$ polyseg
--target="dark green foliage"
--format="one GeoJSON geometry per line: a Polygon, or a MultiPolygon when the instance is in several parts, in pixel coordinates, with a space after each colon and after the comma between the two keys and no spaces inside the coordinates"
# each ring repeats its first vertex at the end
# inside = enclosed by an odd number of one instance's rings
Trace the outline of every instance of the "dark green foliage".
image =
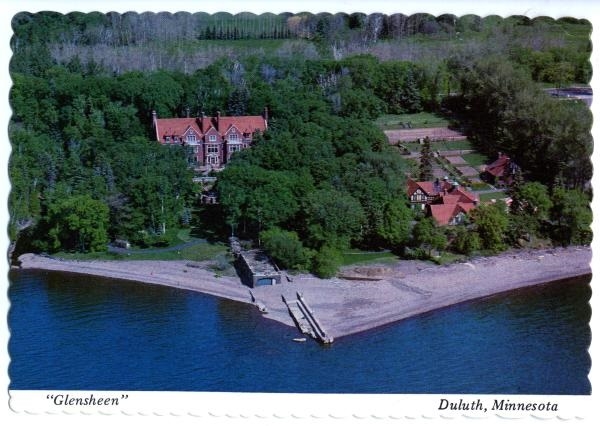
{"type": "Polygon", "coordinates": [[[383,241],[385,246],[392,248],[394,250],[399,250],[410,241],[411,230],[410,225],[413,217],[413,213],[404,200],[396,199],[392,199],[384,206],[382,220],[377,229],[377,234],[383,241]]]}
{"type": "Polygon", "coordinates": [[[578,244],[590,244],[592,239],[591,223],[592,221],[592,211],[590,205],[590,200],[588,196],[579,190],[567,190],[558,188],[553,191],[552,197],[553,205],[549,214],[555,225],[553,238],[561,245],[578,244]]]}
{"type": "MultiPolygon", "coordinates": [[[[177,108],[182,89],[173,78],[165,73],[125,75],[119,78],[107,78],[100,76],[83,76],[61,67],[46,70],[44,79],[15,73],[10,101],[14,112],[9,133],[13,148],[9,169],[12,186],[9,203],[11,210],[11,237],[16,238],[18,232],[31,227],[28,238],[38,241],[37,248],[47,250],[99,250],[111,238],[145,239],[144,235],[163,234],[168,227],[179,226],[181,215],[189,205],[192,192],[191,175],[186,166],[185,156],[177,148],[169,149],[149,140],[146,135],[150,125],[151,110],[155,108],[169,115],[177,108]],[[65,203],[74,197],[89,197],[103,206],[110,221],[98,225],[98,232],[104,236],[90,236],[88,230],[78,230],[74,218],[79,214],[82,224],[90,209],[65,211],[71,207],[65,203]],[[60,221],[62,213],[70,216],[68,225],[60,221]],[[52,240],[48,246],[46,232],[52,240]]],[[[84,198],[84,207],[91,204],[84,198]]]]}
{"type": "Polygon", "coordinates": [[[550,187],[558,177],[565,186],[582,188],[592,175],[590,156],[592,151],[591,123],[592,117],[589,108],[581,102],[557,100],[551,97],[531,81],[530,77],[507,60],[495,57],[478,61],[462,69],[456,64],[454,68],[461,81],[462,94],[460,100],[463,119],[479,149],[492,157],[499,151],[506,153],[522,168],[528,180],[536,180],[550,187]]]}
{"type": "Polygon", "coordinates": [[[332,189],[322,189],[311,193],[305,198],[303,212],[308,241],[312,247],[319,247],[327,245],[341,249],[348,248],[352,240],[359,241],[362,236],[360,232],[365,220],[364,210],[356,198],[351,195],[332,189]]]}
{"type": "Polygon", "coordinates": [[[342,256],[338,249],[332,248],[328,246],[323,246],[316,254],[313,261],[313,271],[319,278],[329,278],[334,277],[343,260],[342,256]]]}
{"type": "Polygon", "coordinates": [[[496,204],[480,205],[470,213],[477,232],[481,241],[481,247],[494,252],[500,252],[506,248],[506,241],[505,243],[506,234],[509,224],[509,218],[504,203],[494,203],[496,204]]]}
{"type": "Polygon", "coordinates": [[[107,234],[109,218],[108,208],[103,202],[92,199],[88,194],[57,199],[48,208],[48,226],[49,250],[54,251],[59,249],[85,252],[105,251],[108,240],[107,234]]]}
{"type": "Polygon", "coordinates": [[[431,148],[431,142],[428,136],[424,140],[421,148],[419,168],[419,181],[429,181],[433,180],[433,171],[434,155],[431,148]]]}
{"type": "Polygon", "coordinates": [[[311,255],[310,251],[304,248],[296,233],[295,232],[285,231],[276,227],[260,233],[260,237],[263,248],[267,251],[280,268],[298,270],[306,270],[310,267],[311,255]]]}
{"type": "Polygon", "coordinates": [[[421,88],[423,90],[425,83],[422,79],[420,82],[417,75],[421,73],[420,67],[409,62],[399,61],[383,62],[379,68],[379,80],[375,88],[375,92],[380,98],[385,100],[388,106],[387,112],[391,114],[397,114],[418,112],[422,110],[421,88]]]}
{"type": "Polygon", "coordinates": [[[436,225],[432,218],[428,217],[429,218],[424,218],[415,224],[412,231],[413,245],[426,251],[427,254],[430,258],[433,250],[443,250],[447,244],[447,240],[442,228],[436,226],[436,225]]]}
{"type": "Polygon", "coordinates": [[[465,226],[459,225],[452,230],[454,234],[453,237],[452,248],[458,252],[462,254],[469,255],[479,250],[482,246],[481,240],[478,233],[467,229],[465,226]]]}
{"type": "Polygon", "coordinates": [[[516,185],[511,192],[512,204],[511,202],[510,232],[513,241],[522,238],[529,239],[531,235],[535,235],[540,236],[543,223],[549,219],[549,212],[552,204],[547,187],[538,182],[529,182],[522,184],[516,185]]]}
{"type": "MultiPolygon", "coordinates": [[[[107,206],[109,220],[104,231],[108,239],[126,238],[143,245],[163,243],[165,232],[180,225],[201,228],[213,236],[227,231],[257,240],[279,227],[286,241],[319,252],[312,266],[329,274],[337,263],[322,255],[354,245],[367,249],[391,248],[400,251],[407,243],[412,215],[406,206],[405,161],[391,150],[385,136],[371,121],[383,113],[417,112],[437,107],[441,94],[459,93],[452,108],[484,154],[507,153],[521,166],[526,180],[567,188],[584,188],[591,176],[591,112],[575,102],[557,102],[538,90],[531,79],[562,85],[590,80],[589,48],[573,41],[571,49],[548,44],[535,51],[524,42],[533,34],[552,41],[545,28],[589,36],[589,22],[510,19],[418,15],[310,14],[253,15],[69,13],[18,13],[13,20],[11,75],[13,82],[10,98],[13,114],[9,131],[12,148],[9,168],[12,190],[9,198],[11,239],[24,234],[40,248],[87,250],[101,246],[82,233],[73,241],[57,230],[51,248],[46,234],[60,222],[56,214],[63,201],[84,195],[107,206]],[[221,205],[208,224],[191,214],[194,190],[183,150],[156,145],[151,122],[153,109],[162,118],[202,114],[261,114],[266,106],[269,112],[269,130],[257,138],[254,148],[236,154],[216,185],[221,205]],[[400,61],[386,54],[345,56],[347,51],[368,52],[382,39],[408,44],[440,41],[458,32],[492,43],[497,32],[522,37],[498,46],[497,52],[510,58],[490,58],[485,49],[477,61],[455,46],[431,60],[400,61]],[[257,52],[247,40],[297,38],[283,49],[301,49],[257,56],[235,49],[257,52]],[[123,67],[113,49],[148,49],[123,67]],[[218,53],[208,58],[196,58],[197,39],[218,53]],[[70,56],[61,46],[72,46],[70,56]]],[[[549,232],[562,243],[589,241],[584,198],[555,189],[551,214],[540,196],[523,190],[514,194],[525,212],[516,214],[508,233],[549,232]]],[[[417,244],[429,251],[442,246],[438,233],[421,220],[417,226],[417,244]]],[[[457,235],[458,251],[476,251],[475,234],[457,235]]],[[[426,140],[420,178],[431,178],[431,148],[426,140]]]]}

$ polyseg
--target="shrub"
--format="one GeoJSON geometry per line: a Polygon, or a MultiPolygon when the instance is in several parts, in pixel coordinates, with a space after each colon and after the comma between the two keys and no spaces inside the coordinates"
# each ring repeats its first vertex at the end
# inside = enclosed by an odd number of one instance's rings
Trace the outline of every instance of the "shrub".
{"type": "Polygon", "coordinates": [[[308,250],[304,248],[296,233],[288,231],[275,227],[260,233],[260,237],[264,248],[278,265],[282,268],[286,269],[301,270],[307,269],[310,262],[310,254],[308,250]]]}
{"type": "Polygon", "coordinates": [[[457,252],[462,254],[469,255],[475,251],[479,250],[481,247],[481,241],[479,236],[476,232],[472,232],[461,226],[457,226],[455,238],[453,242],[453,247],[457,252]]]}
{"type": "Polygon", "coordinates": [[[313,262],[313,273],[320,278],[330,278],[334,276],[342,263],[342,257],[340,252],[333,248],[327,246],[323,246],[316,255],[313,262]]]}

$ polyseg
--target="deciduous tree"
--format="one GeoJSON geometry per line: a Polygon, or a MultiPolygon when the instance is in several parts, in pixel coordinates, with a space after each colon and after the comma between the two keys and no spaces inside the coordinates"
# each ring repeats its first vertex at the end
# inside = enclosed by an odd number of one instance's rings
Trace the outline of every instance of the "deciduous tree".
{"type": "Polygon", "coordinates": [[[504,203],[500,202],[492,204],[481,205],[470,212],[472,218],[477,232],[480,238],[482,248],[497,252],[504,250],[506,246],[505,239],[509,223],[509,220],[504,203]]]}
{"type": "Polygon", "coordinates": [[[107,232],[109,219],[109,209],[102,201],[92,199],[89,195],[77,195],[57,200],[49,206],[49,223],[50,227],[49,236],[52,242],[52,249],[57,250],[61,248],[83,252],[105,251],[108,238],[107,232]]]}

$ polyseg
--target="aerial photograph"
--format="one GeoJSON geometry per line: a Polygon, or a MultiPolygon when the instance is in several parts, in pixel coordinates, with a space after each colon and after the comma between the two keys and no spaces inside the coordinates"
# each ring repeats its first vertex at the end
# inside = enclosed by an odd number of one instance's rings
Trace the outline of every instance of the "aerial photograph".
{"type": "Polygon", "coordinates": [[[590,395],[592,193],[592,22],[578,17],[405,13],[380,13],[344,12],[210,13],[191,9],[178,12],[86,12],[22,11],[11,16],[9,119],[7,266],[9,391],[64,389],[76,391],[159,391],[294,394],[417,394],[590,395]]]}

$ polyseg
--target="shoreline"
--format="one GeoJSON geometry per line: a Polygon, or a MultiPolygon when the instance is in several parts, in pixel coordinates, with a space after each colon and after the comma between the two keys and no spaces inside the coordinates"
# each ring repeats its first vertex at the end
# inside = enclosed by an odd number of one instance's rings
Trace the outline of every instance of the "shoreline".
{"type": "Polygon", "coordinates": [[[295,298],[297,291],[301,293],[327,334],[335,339],[365,331],[438,309],[535,285],[591,274],[591,247],[568,247],[536,250],[513,250],[496,256],[476,258],[466,262],[440,266],[421,261],[405,260],[383,265],[363,265],[343,268],[339,275],[347,275],[355,268],[376,270],[377,277],[344,279],[340,278],[320,279],[308,274],[292,276],[292,282],[253,288],[243,285],[238,277],[219,276],[207,269],[208,262],[197,263],[182,261],[86,261],[60,260],[26,253],[19,257],[22,269],[67,272],[191,290],[222,298],[255,305],[267,309],[263,317],[291,327],[296,327],[282,298],[295,298]]]}

